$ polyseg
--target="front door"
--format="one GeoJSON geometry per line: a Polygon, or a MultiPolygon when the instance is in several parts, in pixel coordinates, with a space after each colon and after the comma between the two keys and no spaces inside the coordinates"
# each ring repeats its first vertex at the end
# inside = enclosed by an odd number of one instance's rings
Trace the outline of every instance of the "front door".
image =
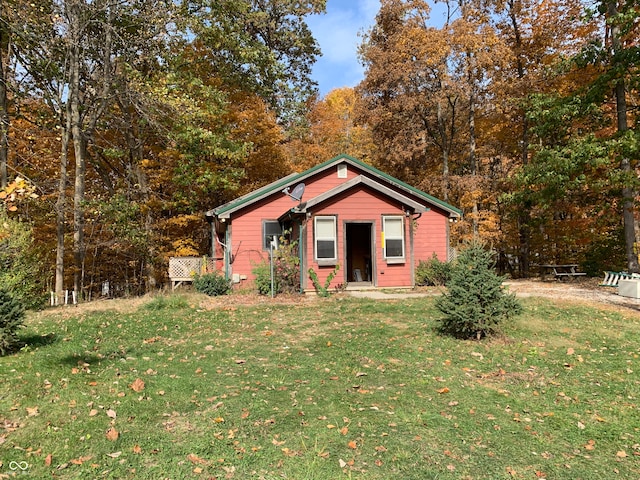
{"type": "Polygon", "coordinates": [[[372,223],[368,222],[350,222],[345,224],[345,241],[346,264],[345,279],[348,284],[373,284],[373,268],[372,259],[373,255],[372,236],[372,223]]]}

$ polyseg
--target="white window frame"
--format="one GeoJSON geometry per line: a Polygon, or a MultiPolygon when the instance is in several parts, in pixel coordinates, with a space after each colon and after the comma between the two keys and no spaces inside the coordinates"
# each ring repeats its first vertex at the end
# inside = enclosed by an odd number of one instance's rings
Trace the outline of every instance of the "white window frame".
{"type": "Polygon", "coordinates": [[[337,216],[314,216],[314,260],[319,265],[333,265],[337,264],[338,237],[337,236],[337,216]],[[318,241],[333,241],[333,258],[326,257],[318,258],[318,241]],[[318,233],[318,221],[327,221],[329,220],[333,223],[332,236],[320,236],[318,233]]]}
{"type": "Polygon", "coordinates": [[[278,224],[279,228],[279,232],[276,240],[276,244],[280,243],[279,242],[279,238],[282,234],[282,225],[276,220],[262,220],[262,250],[270,251],[270,249],[267,243],[267,233],[266,228],[267,224],[278,224]]]}
{"type": "Polygon", "coordinates": [[[383,244],[384,251],[384,259],[388,264],[395,263],[404,263],[406,255],[405,234],[405,227],[404,216],[400,215],[386,215],[382,216],[384,245],[383,244]],[[387,255],[387,242],[390,240],[401,240],[402,252],[401,256],[391,256],[387,255]],[[392,234],[387,226],[388,221],[396,221],[400,220],[400,236],[392,234]]]}

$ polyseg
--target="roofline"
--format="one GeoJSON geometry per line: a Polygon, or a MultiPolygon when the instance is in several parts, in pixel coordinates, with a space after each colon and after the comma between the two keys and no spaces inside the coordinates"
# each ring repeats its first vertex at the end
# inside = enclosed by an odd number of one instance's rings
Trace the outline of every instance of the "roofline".
{"type": "Polygon", "coordinates": [[[206,212],[206,216],[222,218],[230,218],[231,214],[247,205],[261,200],[267,197],[276,191],[281,190],[292,184],[306,179],[318,172],[326,169],[335,164],[345,161],[359,168],[369,172],[400,188],[426,200],[431,203],[448,212],[450,216],[457,217],[462,217],[462,211],[451,205],[409,185],[381,171],[374,167],[346,154],[341,154],[300,173],[294,173],[265,186],[253,191],[248,194],[206,212]]]}
{"type": "Polygon", "coordinates": [[[423,213],[430,209],[425,206],[365,176],[360,175],[350,180],[331,189],[311,199],[303,204],[301,208],[292,209],[297,213],[304,213],[310,208],[330,199],[335,196],[356,186],[362,184],[366,185],[381,193],[402,203],[418,212],[423,213]]]}

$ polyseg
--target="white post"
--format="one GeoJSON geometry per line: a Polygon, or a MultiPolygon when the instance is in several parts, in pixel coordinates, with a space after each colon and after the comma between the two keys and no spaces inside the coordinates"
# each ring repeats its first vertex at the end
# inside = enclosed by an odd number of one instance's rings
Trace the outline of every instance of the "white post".
{"type": "Polygon", "coordinates": [[[73,290],[72,293],[72,300],[74,305],[78,304],[77,303],[77,294],[75,290],[73,290]]]}
{"type": "Polygon", "coordinates": [[[51,291],[50,294],[50,306],[55,306],[55,292],[51,291]]]}
{"type": "Polygon", "coordinates": [[[64,305],[67,305],[68,303],[69,291],[67,290],[65,290],[64,299],[64,305]]]}

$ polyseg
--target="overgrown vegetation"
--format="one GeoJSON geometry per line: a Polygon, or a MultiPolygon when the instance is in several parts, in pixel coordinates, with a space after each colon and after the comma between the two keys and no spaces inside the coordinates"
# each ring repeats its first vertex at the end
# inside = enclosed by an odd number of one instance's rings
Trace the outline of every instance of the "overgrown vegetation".
{"type": "Polygon", "coordinates": [[[224,277],[224,275],[219,272],[214,272],[195,276],[193,283],[194,289],[198,292],[211,296],[215,296],[226,295],[230,293],[232,289],[232,281],[224,277]]]}
{"type": "Polygon", "coordinates": [[[26,308],[40,308],[45,304],[46,298],[43,285],[44,277],[41,272],[42,266],[33,245],[32,230],[29,224],[10,218],[0,202],[0,288],[10,292],[26,308]]]}
{"type": "Polygon", "coordinates": [[[164,478],[295,479],[324,479],[483,480],[544,478],[562,480],[614,478],[640,479],[638,435],[640,387],[640,316],[559,301],[524,300],[525,310],[506,332],[509,337],[479,344],[435,335],[437,311],[431,298],[377,301],[335,297],[293,307],[272,302],[207,311],[200,306],[187,306],[181,294],[175,308],[128,310],[130,302],[110,301],[107,308],[123,309],[91,312],[83,305],[29,314],[19,339],[28,344],[20,353],[0,358],[0,475],[12,475],[11,461],[25,465],[29,478],[110,478],[139,480],[164,478]]]}
{"type": "Polygon", "coordinates": [[[24,310],[19,301],[2,288],[0,288],[0,356],[6,355],[16,349],[19,344],[18,337],[18,329],[22,327],[24,319],[24,310]]]}
{"type": "Polygon", "coordinates": [[[321,283],[317,274],[313,268],[308,269],[309,278],[310,278],[318,296],[323,297],[328,297],[330,294],[330,289],[329,291],[330,284],[339,270],[340,266],[338,263],[334,268],[328,275],[324,283],[321,283]]]}
{"type": "Polygon", "coordinates": [[[449,280],[451,276],[451,263],[447,262],[443,262],[439,260],[435,252],[430,260],[421,260],[417,266],[415,272],[415,279],[416,285],[425,286],[444,286],[449,280]]]}
{"type": "Polygon", "coordinates": [[[514,295],[505,291],[502,285],[504,278],[496,274],[494,270],[494,256],[493,252],[486,250],[481,243],[473,243],[463,250],[459,255],[451,270],[451,277],[447,285],[447,292],[437,299],[436,306],[444,316],[440,319],[439,327],[441,332],[460,338],[474,338],[479,339],[497,332],[503,322],[521,313],[522,307],[514,295]]]}
{"type": "MultiPolygon", "coordinates": [[[[291,230],[283,232],[279,239],[278,248],[273,251],[273,288],[275,294],[282,293],[299,293],[300,289],[300,262],[298,248],[298,241],[290,239],[291,230]]],[[[258,263],[253,267],[252,272],[255,276],[255,285],[259,294],[264,295],[271,295],[271,265],[269,260],[258,263]]]]}

